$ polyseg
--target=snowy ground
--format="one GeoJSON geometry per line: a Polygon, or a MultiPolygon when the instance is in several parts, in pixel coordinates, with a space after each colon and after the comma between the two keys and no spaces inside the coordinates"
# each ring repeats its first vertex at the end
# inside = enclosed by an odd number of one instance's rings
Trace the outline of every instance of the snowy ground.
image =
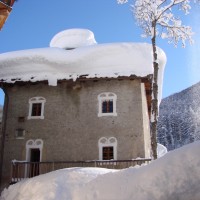
{"type": "Polygon", "coordinates": [[[11,186],[3,191],[0,199],[3,200],[133,200],[131,199],[140,200],[200,200],[200,158],[199,154],[200,150],[200,142],[196,142],[194,143],[168,153],[164,156],[146,166],[125,169],[123,170],[111,170],[99,168],[75,168],[59,170],[27,180],[11,186]]]}

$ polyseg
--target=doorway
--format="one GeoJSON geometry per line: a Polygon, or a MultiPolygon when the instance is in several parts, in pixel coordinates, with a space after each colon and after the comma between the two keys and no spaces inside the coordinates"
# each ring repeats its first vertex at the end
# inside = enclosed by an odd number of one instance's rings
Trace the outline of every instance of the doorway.
{"type": "Polygon", "coordinates": [[[29,173],[29,177],[33,177],[39,175],[39,170],[40,154],[40,149],[38,148],[33,148],[31,149],[30,150],[30,164],[29,173]]]}

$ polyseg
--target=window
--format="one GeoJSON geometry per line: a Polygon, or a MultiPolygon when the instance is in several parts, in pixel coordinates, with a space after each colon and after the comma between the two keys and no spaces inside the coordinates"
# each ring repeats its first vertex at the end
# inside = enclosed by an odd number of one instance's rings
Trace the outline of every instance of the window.
{"type": "Polygon", "coordinates": [[[29,102],[29,112],[28,119],[44,119],[44,105],[46,101],[45,98],[41,97],[34,97],[30,99],[29,102]]]}
{"type": "Polygon", "coordinates": [[[103,100],[102,105],[102,113],[113,113],[113,100],[103,100]]]}
{"type": "Polygon", "coordinates": [[[39,161],[43,160],[42,159],[42,153],[43,145],[43,141],[42,139],[38,139],[34,140],[31,139],[27,141],[26,144],[26,160],[27,162],[31,161],[31,155],[30,153],[31,149],[39,149],[40,153],[40,156],[39,161]]]}
{"type": "Polygon", "coordinates": [[[41,116],[41,113],[42,103],[33,103],[32,106],[32,111],[31,116],[41,116]]]}
{"type": "Polygon", "coordinates": [[[24,139],[25,134],[25,130],[20,128],[15,130],[15,135],[16,139],[24,139]]]}
{"type": "Polygon", "coordinates": [[[103,137],[101,138],[100,138],[98,143],[99,149],[99,160],[116,160],[117,158],[117,139],[115,137],[105,138],[107,137],[103,137]]]}
{"type": "Polygon", "coordinates": [[[114,159],[114,157],[113,146],[108,146],[110,147],[103,147],[103,160],[109,160],[114,159]]]}
{"type": "Polygon", "coordinates": [[[116,109],[116,103],[117,97],[114,93],[106,92],[107,93],[102,93],[98,95],[99,111],[98,115],[99,117],[104,116],[117,116],[116,109]]]}

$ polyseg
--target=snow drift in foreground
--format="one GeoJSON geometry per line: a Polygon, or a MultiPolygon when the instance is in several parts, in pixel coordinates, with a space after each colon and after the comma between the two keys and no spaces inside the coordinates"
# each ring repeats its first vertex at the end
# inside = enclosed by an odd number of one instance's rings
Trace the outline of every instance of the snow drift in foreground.
{"type": "Polygon", "coordinates": [[[133,199],[142,200],[200,200],[200,191],[199,187],[200,183],[200,155],[199,157],[200,142],[199,141],[168,153],[163,157],[146,166],[130,168],[122,170],[113,170],[98,168],[73,168],[60,170],[36,177],[11,186],[3,191],[1,198],[1,200],[129,200],[133,199]]]}

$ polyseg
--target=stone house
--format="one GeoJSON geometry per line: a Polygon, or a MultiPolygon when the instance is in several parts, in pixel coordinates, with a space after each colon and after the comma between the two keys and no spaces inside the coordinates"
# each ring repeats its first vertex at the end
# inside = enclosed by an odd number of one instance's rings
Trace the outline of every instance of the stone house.
{"type": "Polygon", "coordinates": [[[2,121],[0,121],[0,149],[2,149],[2,121]]]}
{"type": "MultiPolygon", "coordinates": [[[[77,161],[100,160],[129,160],[139,158],[150,158],[150,139],[149,120],[151,104],[152,59],[151,50],[151,45],[132,43],[96,44],[93,33],[88,30],[83,29],[73,29],[58,33],[52,40],[50,44],[50,48],[13,52],[0,55],[0,73],[1,87],[5,93],[4,113],[3,117],[5,122],[2,135],[5,135],[2,163],[3,184],[9,181],[11,161],[15,159],[21,161],[39,162],[48,161],[77,161]]],[[[162,50],[159,50],[160,60],[159,59],[162,70],[165,64],[165,55],[162,50]]],[[[162,77],[163,70],[159,74],[162,77]]]]}

